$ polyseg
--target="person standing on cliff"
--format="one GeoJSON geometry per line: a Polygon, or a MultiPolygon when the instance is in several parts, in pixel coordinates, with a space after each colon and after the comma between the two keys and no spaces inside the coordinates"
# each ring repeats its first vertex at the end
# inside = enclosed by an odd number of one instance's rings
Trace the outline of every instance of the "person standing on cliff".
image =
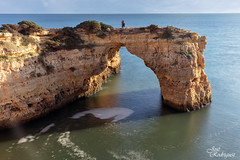
{"type": "Polygon", "coordinates": [[[125,28],[125,22],[126,21],[122,20],[122,28],[125,28]]]}

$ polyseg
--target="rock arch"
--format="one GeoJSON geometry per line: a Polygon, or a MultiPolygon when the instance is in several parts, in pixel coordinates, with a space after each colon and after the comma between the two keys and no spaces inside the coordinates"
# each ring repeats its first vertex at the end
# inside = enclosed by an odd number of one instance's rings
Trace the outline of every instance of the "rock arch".
{"type": "MultiPolygon", "coordinates": [[[[11,61],[0,61],[0,126],[9,126],[35,118],[79,97],[92,95],[98,91],[101,86],[112,73],[116,73],[120,70],[121,60],[119,53],[119,49],[124,45],[130,53],[144,60],[146,66],[152,69],[158,78],[162,94],[163,102],[171,107],[181,111],[189,111],[198,109],[211,102],[211,87],[204,70],[204,57],[203,53],[206,46],[206,37],[200,36],[196,33],[172,27],[170,36],[165,35],[166,28],[158,28],[153,31],[148,27],[136,28],[115,29],[106,33],[106,37],[99,37],[93,33],[87,33],[81,30],[75,32],[84,40],[84,44],[79,45],[71,49],[61,49],[56,51],[52,51],[47,54],[35,54],[21,60],[11,61]]],[[[41,43],[50,38],[58,32],[58,29],[51,29],[34,35],[41,43]]],[[[20,52],[38,52],[38,46],[30,46],[26,49],[20,52]]],[[[8,42],[12,35],[8,35],[8,42]]],[[[14,38],[19,41],[18,37],[14,38]]],[[[19,54],[17,50],[16,54],[19,54]]]]}
{"type": "Polygon", "coordinates": [[[175,37],[180,37],[175,39],[154,39],[155,34],[137,34],[136,31],[131,35],[131,29],[125,31],[125,35],[121,33],[119,36],[110,37],[111,42],[105,41],[107,46],[110,45],[111,51],[115,51],[118,54],[120,47],[124,45],[130,53],[144,60],[145,65],[153,71],[159,80],[163,102],[169,106],[178,110],[187,112],[201,108],[211,102],[211,87],[204,70],[205,67],[204,62],[204,57],[203,53],[206,46],[206,36],[200,36],[196,33],[188,32],[175,28],[175,37]]]}

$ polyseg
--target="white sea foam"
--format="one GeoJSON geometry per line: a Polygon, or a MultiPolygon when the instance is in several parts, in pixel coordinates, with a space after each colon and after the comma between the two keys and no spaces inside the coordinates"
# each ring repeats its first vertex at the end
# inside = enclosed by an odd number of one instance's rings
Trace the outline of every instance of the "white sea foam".
{"type": "Polygon", "coordinates": [[[30,135],[23,137],[18,140],[17,144],[20,144],[28,142],[32,142],[40,137],[37,137],[43,133],[46,133],[49,129],[55,126],[55,125],[56,124],[52,123],[50,124],[45,127],[38,133],[34,135],[30,135]]]}
{"type": "Polygon", "coordinates": [[[56,124],[52,123],[42,129],[40,132],[40,135],[42,133],[46,133],[49,129],[55,126],[55,125],[56,124]]]}
{"type": "Polygon", "coordinates": [[[113,158],[117,160],[150,160],[149,155],[150,157],[150,153],[147,151],[140,152],[136,151],[127,151],[127,153],[123,154],[122,152],[121,154],[110,151],[109,152],[111,155],[112,153],[113,158]]]}
{"type": "Polygon", "coordinates": [[[67,132],[61,133],[57,141],[64,147],[65,147],[71,150],[68,154],[73,157],[76,157],[81,158],[87,160],[96,160],[96,158],[92,157],[91,157],[86,153],[82,150],[76,145],[71,141],[70,137],[70,133],[68,130],[67,132]]]}
{"type": "Polygon", "coordinates": [[[112,121],[112,122],[116,122],[120,120],[124,119],[129,116],[133,113],[133,110],[132,110],[125,108],[116,107],[114,108],[99,108],[86,111],[77,113],[72,116],[71,118],[73,119],[77,119],[84,116],[88,114],[92,114],[96,117],[101,119],[105,119],[114,118],[112,121]]]}
{"type": "Polygon", "coordinates": [[[25,137],[23,137],[20,139],[19,140],[17,144],[19,144],[27,142],[31,142],[35,140],[35,136],[29,135],[25,137]]]}

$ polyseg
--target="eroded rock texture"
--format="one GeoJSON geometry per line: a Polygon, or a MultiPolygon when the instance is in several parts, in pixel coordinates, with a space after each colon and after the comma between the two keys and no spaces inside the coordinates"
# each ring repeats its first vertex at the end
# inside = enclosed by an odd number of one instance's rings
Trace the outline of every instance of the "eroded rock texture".
{"type": "MultiPolygon", "coordinates": [[[[14,57],[0,60],[0,126],[11,126],[39,116],[79,97],[86,96],[96,93],[111,74],[119,72],[120,64],[119,49],[124,45],[129,52],[143,59],[147,67],[151,68],[154,72],[159,80],[163,101],[171,107],[183,111],[191,111],[202,107],[211,101],[211,88],[204,70],[204,57],[203,53],[206,45],[206,37],[200,36],[196,33],[171,27],[171,36],[165,34],[167,28],[158,28],[153,31],[147,27],[135,28],[116,29],[106,32],[104,37],[100,37],[95,34],[86,32],[82,30],[77,30],[77,33],[85,42],[79,47],[68,49],[63,48],[43,54],[39,45],[29,45],[16,52],[0,48],[0,55],[4,56],[8,52],[15,52],[12,55],[18,55],[18,58],[14,57]],[[27,56],[21,58],[22,54],[27,56]]],[[[32,35],[33,38],[41,43],[57,34],[58,29],[46,30],[40,33],[32,35]]],[[[0,34],[1,42],[10,42],[19,47],[18,39],[10,34],[0,34]]]]}

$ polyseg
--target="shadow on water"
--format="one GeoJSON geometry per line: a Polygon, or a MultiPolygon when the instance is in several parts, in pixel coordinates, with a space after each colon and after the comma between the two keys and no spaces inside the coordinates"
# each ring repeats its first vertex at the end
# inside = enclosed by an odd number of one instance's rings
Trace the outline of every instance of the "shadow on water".
{"type": "Polygon", "coordinates": [[[0,133],[0,142],[7,141],[7,140],[16,139],[29,135],[34,135],[39,134],[41,130],[45,127],[49,125],[54,124],[47,133],[59,132],[59,133],[67,131],[75,130],[79,130],[103,125],[106,123],[111,123],[114,117],[107,119],[101,119],[97,118],[92,114],[88,114],[78,119],[73,119],[71,118],[74,114],[88,110],[99,108],[105,108],[122,107],[127,108],[133,110],[133,114],[125,119],[121,120],[122,123],[130,121],[134,121],[151,118],[173,114],[181,113],[163,105],[162,103],[160,91],[157,89],[148,89],[150,90],[145,90],[127,93],[118,94],[104,95],[98,96],[98,95],[86,98],[82,98],[66,105],[59,109],[30,122],[18,126],[14,128],[2,130],[0,133]],[[152,103],[149,99],[148,95],[151,96],[155,94],[157,94],[154,99],[151,99],[152,103]]]}

